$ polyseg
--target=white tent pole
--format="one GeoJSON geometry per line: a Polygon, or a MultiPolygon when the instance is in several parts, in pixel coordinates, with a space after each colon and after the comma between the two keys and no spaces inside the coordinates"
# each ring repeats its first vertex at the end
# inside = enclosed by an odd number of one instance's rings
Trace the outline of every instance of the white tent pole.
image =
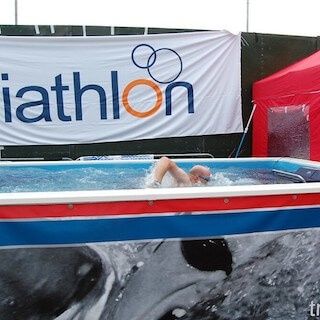
{"type": "Polygon", "coordinates": [[[246,8],[247,12],[246,17],[246,32],[249,32],[249,10],[250,0],[247,0],[246,8]]]}
{"type": "Polygon", "coordinates": [[[18,25],[18,0],[15,0],[15,25],[18,25]]]}
{"type": "Polygon", "coordinates": [[[86,26],[84,25],[82,26],[83,36],[86,37],[87,36],[86,31],[86,26]]]}

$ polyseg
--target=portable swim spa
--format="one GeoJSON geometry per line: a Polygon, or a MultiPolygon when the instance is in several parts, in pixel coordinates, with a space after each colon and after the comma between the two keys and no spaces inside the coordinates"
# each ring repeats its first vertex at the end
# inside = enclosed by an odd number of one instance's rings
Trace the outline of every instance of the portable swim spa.
{"type": "Polygon", "coordinates": [[[36,162],[21,163],[5,162],[0,164],[0,246],[0,319],[78,319],[145,320],[186,319],[209,319],[213,316],[236,319],[263,316],[267,319],[304,319],[314,311],[311,305],[320,275],[320,163],[286,158],[199,159],[177,160],[178,165],[187,170],[195,164],[210,166],[214,180],[206,187],[145,189],[146,178],[151,172],[153,161],[141,160],[36,162]]]}

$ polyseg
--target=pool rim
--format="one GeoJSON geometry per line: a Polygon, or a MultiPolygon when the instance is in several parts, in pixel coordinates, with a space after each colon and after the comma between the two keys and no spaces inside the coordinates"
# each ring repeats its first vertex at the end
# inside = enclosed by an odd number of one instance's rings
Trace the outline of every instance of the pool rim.
{"type": "Polygon", "coordinates": [[[229,198],[251,196],[286,195],[313,194],[320,193],[320,182],[315,183],[303,184],[254,185],[232,186],[196,187],[172,188],[149,189],[117,190],[64,191],[52,192],[30,192],[8,193],[0,193],[0,205],[14,205],[37,204],[61,204],[65,203],[69,204],[84,203],[114,202],[135,201],[177,200],[182,199],[223,198],[229,198]]]}

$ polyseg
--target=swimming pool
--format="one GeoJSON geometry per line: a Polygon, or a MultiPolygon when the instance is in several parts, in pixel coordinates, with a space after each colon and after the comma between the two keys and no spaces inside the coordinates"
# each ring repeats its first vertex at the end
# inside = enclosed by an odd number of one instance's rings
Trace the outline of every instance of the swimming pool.
{"type": "Polygon", "coordinates": [[[176,160],[186,170],[196,163],[210,167],[215,175],[212,185],[204,187],[144,189],[153,162],[144,160],[0,163],[0,257],[0,309],[1,319],[11,320],[14,309],[14,317],[22,319],[50,318],[60,320],[78,319],[99,320],[159,320],[176,319],[189,320],[210,319],[214,316],[220,319],[233,319],[261,317],[265,319],[302,319],[310,313],[308,307],[319,282],[320,249],[317,242],[320,237],[320,184],[318,180],[320,165],[316,162],[284,158],[204,159],[176,160]],[[302,184],[303,180],[316,182],[302,184]],[[46,307],[38,308],[44,301],[46,307]],[[261,183],[266,177],[268,184],[261,183]],[[235,305],[238,311],[234,314],[235,305]]]}
{"type": "MultiPolygon", "coordinates": [[[[105,190],[126,189],[145,189],[148,182],[151,178],[154,162],[148,161],[113,161],[59,162],[11,163],[2,163],[0,166],[0,193],[19,192],[33,192],[105,190]]],[[[225,160],[201,160],[182,160],[178,161],[179,166],[183,168],[186,172],[194,165],[200,163],[210,168],[213,174],[213,178],[208,185],[209,186],[253,185],[262,184],[275,184],[299,182],[296,172],[303,167],[291,161],[279,160],[237,160],[229,159],[225,160]],[[287,175],[279,174],[286,171],[287,175]]],[[[170,187],[170,178],[164,180],[163,187],[170,187]]],[[[316,164],[307,164],[308,167],[312,166],[317,170],[316,164]]]]}
{"type": "MultiPolygon", "coordinates": [[[[68,218],[70,224],[81,225],[80,221],[71,222],[72,217],[101,217],[122,214],[126,216],[130,215],[163,214],[167,212],[187,212],[219,210],[224,211],[271,207],[311,205],[318,204],[319,182],[309,183],[301,183],[297,176],[308,181],[318,177],[320,166],[317,162],[285,158],[244,158],[240,159],[190,159],[176,161],[186,171],[195,164],[201,164],[210,167],[215,176],[210,185],[203,187],[149,189],[145,187],[155,161],[142,160],[34,162],[4,162],[0,164],[0,219],[23,219],[68,218]],[[268,184],[262,183],[266,177],[268,184]]],[[[109,234],[89,233],[77,226],[75,233],[71,232],[59,239],[55,236],[46,238],[44,243],[61,243],[91,242],[122,239],[121,233],[113,232],[109,234]]],[[[0,239],[1,245],[32,243],[42,245],[42,241],[36,233],[24,241],[23,237],[11,242],[12,234],[0,239]]],[[[164,228],[151,236],[154,230],[147,228],[139,233],[143,240],[168,236],[164,228]]],[[[226,230],[227,233],[239,232],[243,233],[256,231],[245,226],[243,230],[226,230]]],[[[199,234],[191,232],[189,236],[205,236],[213,231],[204,231],[199,234]]],[[[134,226],[130,237],[136,238],[136,230],[134,226]]],[[[172,237],[185,235],[178,232],[172,237]]],[[[102,223],[108,225],[109,219],[102,223]]]]}

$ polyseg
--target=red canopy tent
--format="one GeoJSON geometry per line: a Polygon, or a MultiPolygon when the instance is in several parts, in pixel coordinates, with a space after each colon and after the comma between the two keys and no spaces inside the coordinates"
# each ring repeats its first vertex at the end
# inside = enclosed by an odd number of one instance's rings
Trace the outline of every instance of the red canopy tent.
{"type": "Polygon", "coordinates": [[[256,108],[253,120],[253,156],[288,156],[316,160],[320,160],[320,50],[314,54],[268,77],[254,83],[253,88],[253,98],[256,108]]]}

